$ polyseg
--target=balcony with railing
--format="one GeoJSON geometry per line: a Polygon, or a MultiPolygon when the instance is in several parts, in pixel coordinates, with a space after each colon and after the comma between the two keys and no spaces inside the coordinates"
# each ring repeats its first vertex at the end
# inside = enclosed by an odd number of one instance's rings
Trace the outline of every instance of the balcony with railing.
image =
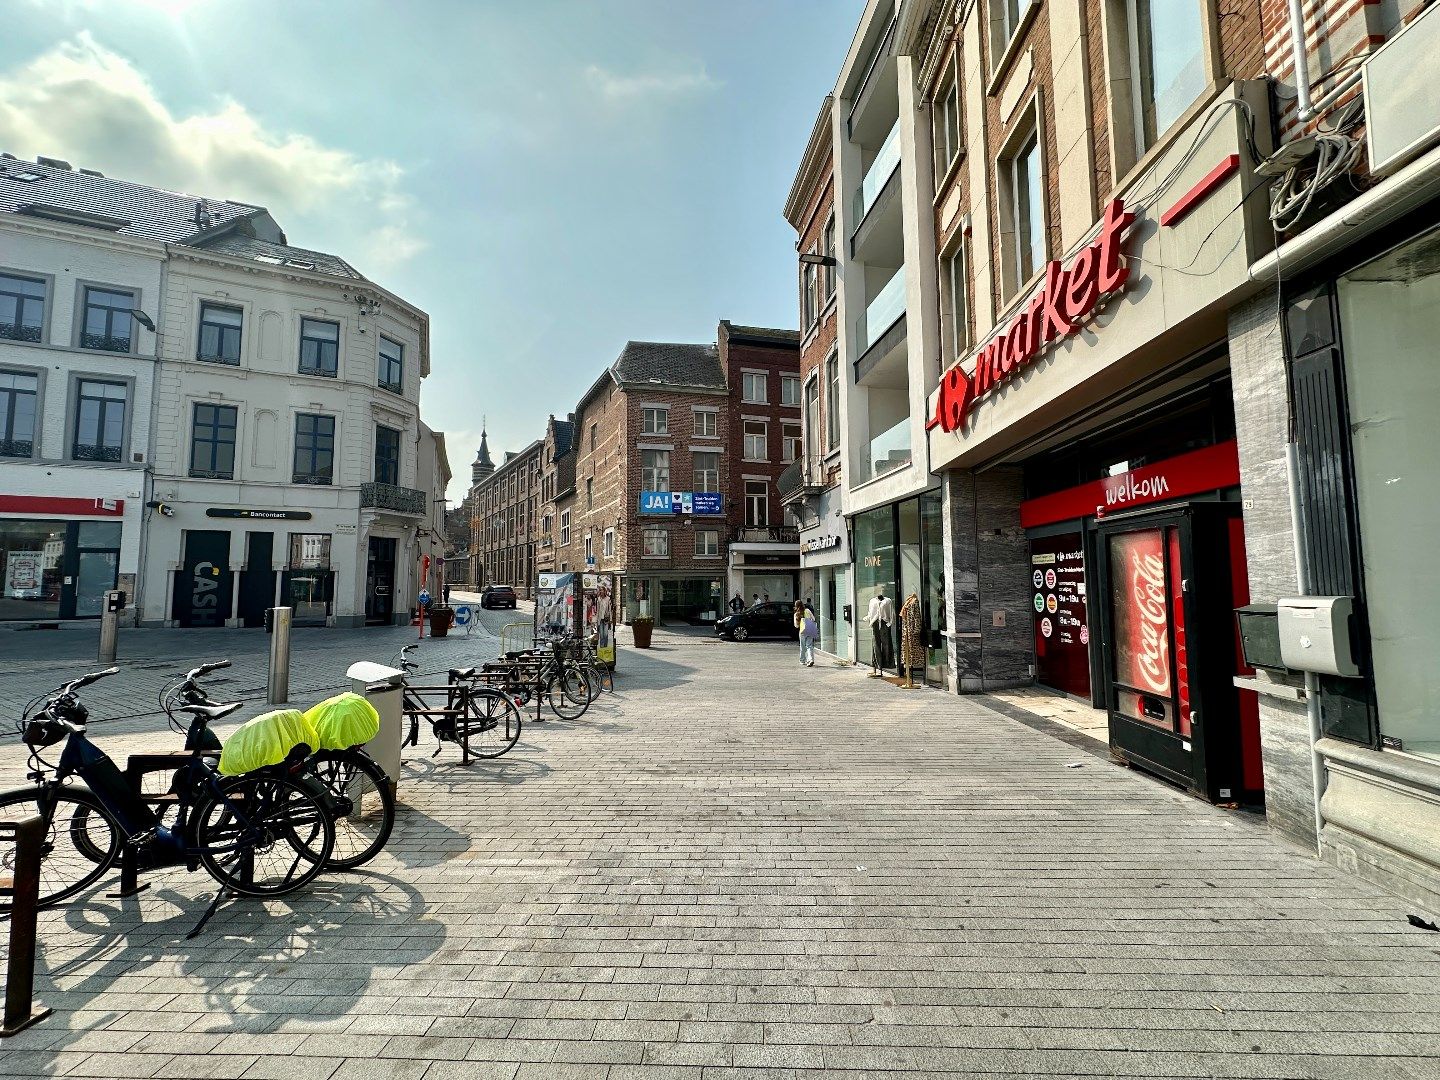
{"type": "Polygon", "coordinates": [[[867,215],[899,166],[901,158],[900,126],[897,119],[853,195],[852,208],[854,227],[853,232],[858,232],[867,215]]]}
{"type": "Polygon", "coordinates": [[[759,543],[799,545],[799,528],[794,526],[762,526],[748,525],[735,527],[732,537],[732,543],[759,543]]]}
{"type": "Polygon", "coordinates": [[[361,484],[360,503],[361,507],[423,517],[427,511],[427,497],[425,491],[391,484],[370,482],[361,484]]]}
{"type": "Polygon", "coordinates": [[[911,433],[910,419],[907,415],[867,442],[862,449],[862,459],[860,463],[861,482],[879,477],[910,464],[912,460],[911,433]]]}
{"type": "Polygon", "coordinates": [[[865,310],[856,321],[854,335],[856,357],[862,357],[875,344],[905,315],[906,288],[905,273],[902,266],[881,288],[867,305],[865,310]]]}

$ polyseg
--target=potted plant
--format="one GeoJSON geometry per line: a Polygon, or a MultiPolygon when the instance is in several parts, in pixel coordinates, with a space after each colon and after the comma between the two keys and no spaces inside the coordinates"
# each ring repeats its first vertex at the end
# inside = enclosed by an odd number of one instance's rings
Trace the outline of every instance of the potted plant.
{"type": "Polygon", "coordinates": [[[442,604],[433,604],[428,609],[428,615],[431,633],[431,637],[444,637],[448,635],[448,630],[453,623],[454,615],[453,607],[442,604]]]}
{"type": "Polygon", "coordinates": [[[653,618],[648,616],[639,616],[632,621],[632,629],[635,647],[643,649],[651,647],[651,641],[654,624],[653,618]]]}

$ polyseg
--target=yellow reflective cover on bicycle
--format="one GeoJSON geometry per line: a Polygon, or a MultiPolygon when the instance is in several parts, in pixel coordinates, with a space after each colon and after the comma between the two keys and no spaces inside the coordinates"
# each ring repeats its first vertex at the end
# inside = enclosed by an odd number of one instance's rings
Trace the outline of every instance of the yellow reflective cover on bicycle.
{"type": "Polygon", "coordinates": [[[319,749],[340,750],[367,743],[377,735],[380,725],[380,717],[373,705],[362,696],[349,691],[320,702],[306,711],[305,718],[311,722],[319,738],[319,749]]]}
{"type": "Polygon", "coordinates": [[[283,762],[296,747],[303,744],[312,750],[318,748],[319,738],[311,722],[299,710],[275,710],[256,717],[244,723],[225,740],[218,768],[222,775],[234,776],[283,762]]]}

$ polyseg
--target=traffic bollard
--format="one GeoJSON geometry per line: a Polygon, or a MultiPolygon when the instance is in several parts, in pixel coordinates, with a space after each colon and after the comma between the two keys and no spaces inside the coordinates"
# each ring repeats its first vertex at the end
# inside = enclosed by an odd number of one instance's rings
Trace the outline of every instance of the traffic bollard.
{"type": "Polygon", "coordinates": [[[267,609],[267,623],[271,633],[269,661],[269,676],[267,688],[267,702],[271,705],[283,704],[289,700],[290,638],[293,608],[287,607],[267,609]]]}
{"type": "Polygon", "coordinates": [[[11,1036],[42,1020],[52,1012],[49,1008],[36,1007],[32,998],[36,956],[37,911],[40,875],[41,847],[46,831],[43,820],[36,815],[20,821],[0,823],[0,830],[13,833],[16,854],[10,888],[11,912],[3,1026],[0,1030],[0,1038],[11,1036]]]}

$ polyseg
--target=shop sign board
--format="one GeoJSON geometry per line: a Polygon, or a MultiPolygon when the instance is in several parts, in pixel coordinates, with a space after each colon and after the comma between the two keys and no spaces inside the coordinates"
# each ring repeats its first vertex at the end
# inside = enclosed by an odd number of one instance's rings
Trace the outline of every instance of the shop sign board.
{"type": "Polygon", "coordinates": [[[1230,440],[1155,463],[1058,492],[1022,502],[1020,507],[1021,525],[1026,528],[1092,516],[1102,518],[1108,514],[1180,497],[1240,485],[1240,474],[1236,441],[1230,440]]]}
{"type": "Polygon", "coordinates": [[[935,414],[926,423],[927,432],[937,427],[948,433],[962,429],[975,402],[1012,379],[1056,342],[1077,334],[1088,318],[1112,295],[1122,290],[1130,279],[1130,269],[1124,260],[1124,234],[1136,217],[1125,209],[1123,199],[1116,198],[1106,207],[1098,239],[1078,253],[1067,268],[1056,259],[1047,263],[1044,285],[998,336],[992,339],[978,354],[973,373],[967,375],[957,361],[941,378],[935,414]]]}
{"type": "Polygon", "coordinates": [[[1030,540],[1037,674],[1043,684],[1081,698],[1090,696],[1088,601],[1082,540],[1080,533],[1076,532],[1030,540]]]}
{"type": "Polygon", "coordinates": [[[723,493],[713,492],[664,491],[647,491],[639,493],[638,512],[643,515],[720,515],[723,511],[723,493]]]}
{"type": "Polygon", "coordinates": [[[267,520],[309,520],[313,517],[310,511],[212,507],[206,509],[205,515],[210,518],[267,520]]]}

